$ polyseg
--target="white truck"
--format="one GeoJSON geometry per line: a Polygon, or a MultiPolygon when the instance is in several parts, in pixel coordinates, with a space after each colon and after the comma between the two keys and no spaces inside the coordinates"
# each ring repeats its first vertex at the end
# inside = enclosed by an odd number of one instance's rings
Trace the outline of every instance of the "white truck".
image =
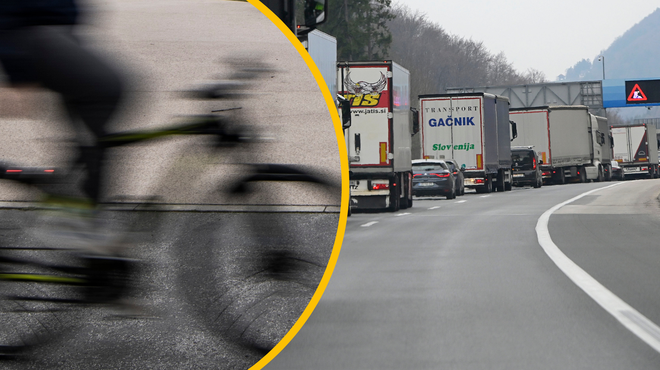
{"type": "Polygon", "coordinates": [[[628,126],[611,126],[612,139],[613,143],[613,159],[618,162],[623,171],[624,178],[641,177],[653,178],[658,177],[658,144],[656,136],[656,126],[649,124],[639,124],[628,126]]]}
{"type": "Polygon", "coordinates": [[[489,193],[495,189],[499,191],[512,190],[512,180],[511,136],[515,136],[515,127],[512,127],[509,118],[509,102],[507,98],[486,93],[462,93],[457,94],[419,95],[422,148],[422,156],[426,159],[455,159],[464,171],[464,187],[475,189],[479,193],[489,193]]]}
{"type": "Polygon", "coordinates": [[[539,153],[544,182],[548,183],[563,184],[572,179],[580,182],[609,180],[611,173],[610,149],[611,143],[609,132],[609,127],[605,118],[595,116],[589,113],[587,106],[546,106],[510,109],[510,118],[517,124],[517,138],[512,141],[512,145],[521,145],[532,146],[539,153]]]}
{"type": "Polygon", "coordinates": [[[392,61],[375,61],[371,62],[337,62],[337,73],[339,93],[351,101],[351,126],[345,130],[345,138],[349,156],[351,199],[353,210],[376,209],[387,209],[394,211],[412,206],[412,169],[411,144],[412,128],[410,106],[410,79],[408,70],[392,61]]]}
{"type": "Polygon", "coordinates": [[[325,81],[333,98],[336,96],[337,92],[336,66],[337,60],[337,43],[336,38],[318,30],[314,30],[298,38],[299,39],[314,61],[325,81]]]}

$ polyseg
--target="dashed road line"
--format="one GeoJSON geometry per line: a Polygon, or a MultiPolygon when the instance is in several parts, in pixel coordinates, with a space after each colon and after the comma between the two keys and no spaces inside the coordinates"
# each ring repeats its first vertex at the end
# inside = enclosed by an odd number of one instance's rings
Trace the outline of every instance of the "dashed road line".
{"type": "Polygon", "coordinates": [[[396,215],[398,217],[412,214],[408,212],[404,213],[400,213],[396,215]]]}
{"type": "Polygon", "coordinates": [[[373,221],[366,223],[360,226],[363,227],[369,227],[373,225],[378,223],[378,221],[373,221]]]}
{"type": "Polygon", "coordinates": [[[456,203],[464,203],[468,201],[466,200],[460,200],[458,201],[454,202],[456,203]]]}
{"type": "Polygon", "coordinates": [[[441,208],[441,206],[435,206],[428,208],[428,210],[432,210],[441,208]]]}

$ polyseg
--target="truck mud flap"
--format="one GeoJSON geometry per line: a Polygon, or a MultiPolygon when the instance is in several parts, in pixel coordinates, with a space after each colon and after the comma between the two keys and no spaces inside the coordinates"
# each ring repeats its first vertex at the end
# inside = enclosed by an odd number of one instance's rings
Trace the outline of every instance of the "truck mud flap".
{"type": "Polygon", "coordinates": [[[354,211],[363,210],[369,210],[386,209],[389,205],[386,200],[387,196],[351,196],[354,211]]]}

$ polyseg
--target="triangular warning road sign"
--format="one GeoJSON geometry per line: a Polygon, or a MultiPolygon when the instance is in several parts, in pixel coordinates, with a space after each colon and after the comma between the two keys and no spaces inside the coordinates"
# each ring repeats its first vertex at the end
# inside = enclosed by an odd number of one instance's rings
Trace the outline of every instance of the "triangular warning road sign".
{"type": "Polygon", "coordinates": [[[635,85],[631,91],[630,95],[628,96],[627,100],[632,102],[633,100],[634,102],[641,101],[646,101],[647,99],[646,95],[645,95],[637,83],[635,85]]]}

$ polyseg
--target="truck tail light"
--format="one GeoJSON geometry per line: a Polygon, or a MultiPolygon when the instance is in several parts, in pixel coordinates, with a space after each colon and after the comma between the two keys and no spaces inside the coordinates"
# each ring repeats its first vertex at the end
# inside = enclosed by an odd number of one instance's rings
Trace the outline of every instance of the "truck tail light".
{"type": "Polygon", "coordinates": [[[372,190],[389,190],[389,184],[382,183],[378,183],[376,184],[372,184],[372,190]]]}
{"type": "Polygon", "coordinates": [[[484,183],[484,179],[478,178],[476,180],[475,178],[475,183],[478,184],[482,184],[484,183]]]}

